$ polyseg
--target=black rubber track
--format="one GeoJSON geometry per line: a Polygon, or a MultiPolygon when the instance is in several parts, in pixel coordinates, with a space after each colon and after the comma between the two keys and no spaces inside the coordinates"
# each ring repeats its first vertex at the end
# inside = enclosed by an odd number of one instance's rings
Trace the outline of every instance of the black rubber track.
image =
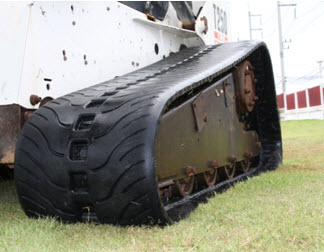
{"type": "Polygon", "coordinates": [[[262,145],[258,170],[275,169],[281,161],[281,135],[271,62],[268,51],[264,43],[255,41],[236,42],[219,45],[189,48],[147,67],[115,79],[55,99],[36,111],[26,123],[18,140],[15,158],[15,180],[20,203],[28,216],[36,217],[43,216],[56,216],[65,221],[78,221],[96,219],[100,222],[125,225],[140,224],[171,223],[171,221],[159,197],[155,171],[155,138],[160,118],[171,106],[175,106],[181,97],[185,97],[202,87],[206,87],[225,74],[231,72],[235,65],[247,58],[255,67],[255,75],[261,84],[257,86],[257,94],[260,98],[256,105],[253,128],[257,129],[262,145]]]}

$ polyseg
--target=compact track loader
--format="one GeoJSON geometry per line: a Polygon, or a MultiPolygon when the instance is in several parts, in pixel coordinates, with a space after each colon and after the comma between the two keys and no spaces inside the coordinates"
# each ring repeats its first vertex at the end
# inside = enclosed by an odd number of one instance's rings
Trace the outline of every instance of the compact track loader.
{"type": "MultiPolygon", "coordinates": [[[[67,222],[84,221],[94,221],[124,225],[153,224],[166,224],[182,218],[195,201],[238,181],[261,172],[276,169],[282,159],[281,135],[274,81],[270,56],[265,43],[256,41],[243,41],[202,45],[198,42],[184,40],[177,52],[171,52],[153,63],[147,63],[145,67],[117,76],[107,81],[100,81],[45,102],[27,118],[20,133],[15,150],[15,179],[20,202],[27,215],[33,217],[53,216],[67,222]]],[[[141,24],[157,26],[168,33],[176,32],[182,38],[200,38],[212,31],[213,40],[227,37],[224,26],[214,31],[211,24],[213,19],[208,17],[205,7],[195,14],[194,7],[185,2],[159,5],[148,8],[130,2],[112,4],[146,16],[148,20],[136,21],[137,25],[141,24]],[[182,22],[182,27],[176,28],[158,22],[168,15],[162,12],[171,9],[177,14],[176,18],[182,22]],[[204,28],[199,30],[199,24],[204,28]]],[[[219,14],[224,22],[226,16],[213,7],[216,22],[219,14]]],[[[163,46],[154,44],[154,53],[158,56],[163,46]]],[[[112,5],[108,11],[114,11],[112,5]]],[[[88,56],[82,59],[88,61],[88,56]]]]}

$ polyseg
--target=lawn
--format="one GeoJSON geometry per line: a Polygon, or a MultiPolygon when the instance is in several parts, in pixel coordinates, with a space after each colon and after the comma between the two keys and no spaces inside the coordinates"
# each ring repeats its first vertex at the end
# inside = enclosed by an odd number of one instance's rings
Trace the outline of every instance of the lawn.
{"type": "Polygon", "coordinates": [[[103,251],[107,250],[136,251],[174,250],[179,251],[197,250],[204,251],[260,250],[265,251],[289,251],[293,250],[314,251],[324,251],[324,121],[312,120],[305,121],[290,121],[282,122],[284,157],[284,163],[276,171],[263,174],[240,183],[223,193],[217,195],[206,204],[202,204],[186,219],[168,227],[118,227],[110,225],[82,224],[63,224],[52,219],[36,220],[27,218],[20,207],[15,192],[13,181],[0,183],[0,250],[33,250],[59,251],[68,250],[84,250],[103,251]]]}

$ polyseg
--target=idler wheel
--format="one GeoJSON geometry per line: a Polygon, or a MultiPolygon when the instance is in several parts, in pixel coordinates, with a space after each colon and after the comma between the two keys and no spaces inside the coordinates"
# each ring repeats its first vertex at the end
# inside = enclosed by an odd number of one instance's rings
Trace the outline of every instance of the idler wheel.
{"type": "Polygon", "coordinates": [[[194,176],[190,176],[190,177],[183,178],[176,181],[175,184],[177,191],[179,195],[185,197],[191,194],[193,189],[194,181],[194,176]]]}

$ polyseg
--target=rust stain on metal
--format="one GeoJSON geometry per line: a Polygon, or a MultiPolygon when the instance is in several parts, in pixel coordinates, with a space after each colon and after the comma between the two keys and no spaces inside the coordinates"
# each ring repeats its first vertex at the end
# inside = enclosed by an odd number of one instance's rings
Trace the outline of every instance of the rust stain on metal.
{"type": "Polygon", "coordinates": [[[0,122],[0,164],[13,165],[14,161],[14,156],[16,143],[20,132],[23,126],[25,121],[29,119],[29,118],[35,110],[26,109],[18,105],[15,104],[11,105],[0,106],[0,115],[1,113],[0,122]]]}
{"type": "Polygon", "coordinates": [[[6,153],[1,153],[1,157],[2,157],[0,160],[0,164],[13,164],[14,162],[14,148],[10,148],[6,153]]]}
{"type": "Polygon", "coordinates": [[[38,103],[42,101],[42,98],[34,94],[33,94],[31,95],[30,96],[30,102],[32,106],[33,104],[33,106],[38,104],[38,103]]]}
{"type": "Polygon", "coordinates": [[[208,21],[206,17],[204,16],[200,18],[201,19],[199,20],[204,22],[204,28],[203,33],[206,34],[208,30],[208,21]]]}
{"type": "Polygon", "coordinates": [[[13,164],[14,160],[14,155],[16,142],[20,131],[20,111],[18,105],[8,105],[6,106],[0,106],[0,111],[1,115],[0,120],[0,164],[13,164]]]}
{"type": "Polygon", "coordinates": [[[243,114],[249,113],[250,112],[254,109],[255,103],[258,99],[259,98],[255,96],[255,86],[256,80],[254,77],[253,67],[249,61],[244,61],[243,63],[238,66],[234,72],[235,84],[235,92],[237,108],[238,113],[243,114]]]}
{"type": "Polygon", "coordinates": [[[196,171],[196,169],[195,168],[191,166],[187,166],[185,169],[187,176],[194,176],[196,171]]]}
{"type": "Polygon", "coordinates": [[[244,91],[246,95],[247,94],[251,93],[251,90],[250,90],[246,88],[244,91]]]}
{"type": "Polygon", "coordinates": [[[194,23],[192,24],[186,24],[182,23],[181,27],[182,25],[182,29],[185,29],[194,31],[195,29],[195,24],[194,23]]]}
{"type": "Polygon", "coordinates": [[[205,114],[203,120],[204,122],[208,122],[208,118],[207,114],[205,114]]]}
{"type": "Polygon", "coordinates": [[[208,102],[207,103],[208,99],[206,99],[206,95],[204,92],[199,95],[198,96],[192,103],[193,110],[195,118],[196,123],[196,127],[198,131],[201,131],[202,129],[208,121],[209,119],[207,113],[207,111],[209,111],[211,106],[213,106],[213,104],[212,102],[208,102]]]}
{"type": "Polygon", "coordinates": [[[245,70],[245,75],[250,75],[251,73],[252,72],[248,69],[245,70]]]}
{"type": "Polygon", "coordinates": [[[245,152],[243,155],[244,158],[248,158],[248,159],[252,157],[253,157],[253,153],[251,152],[245,152]]]}
{"type": "Polygon", "coordinates": [[[233,163],[237,160],[237,157],[235,155],[231,155],[231,156],[227,158],[228,162],[233,163]]]}
{"type": "Polygon", "coordinates": [[[31,111],[28,111],[24,112],[23,116],[24,114],[24,121],[26,121],[32,116],[33,112],[31,111]]]}
{"type": "Polygon", "coordinates": [[[147,13],[146,15],[148,20],[155,22],[156,21],[155,17],[147,13]]]}
{"type": "Polygon", "coordinates": [[[211,160],[210,162],[209,160],[208,166],[211,168],[215,169],[219,167],[219,165],[217,161],[215,160],[211,160]]]}

